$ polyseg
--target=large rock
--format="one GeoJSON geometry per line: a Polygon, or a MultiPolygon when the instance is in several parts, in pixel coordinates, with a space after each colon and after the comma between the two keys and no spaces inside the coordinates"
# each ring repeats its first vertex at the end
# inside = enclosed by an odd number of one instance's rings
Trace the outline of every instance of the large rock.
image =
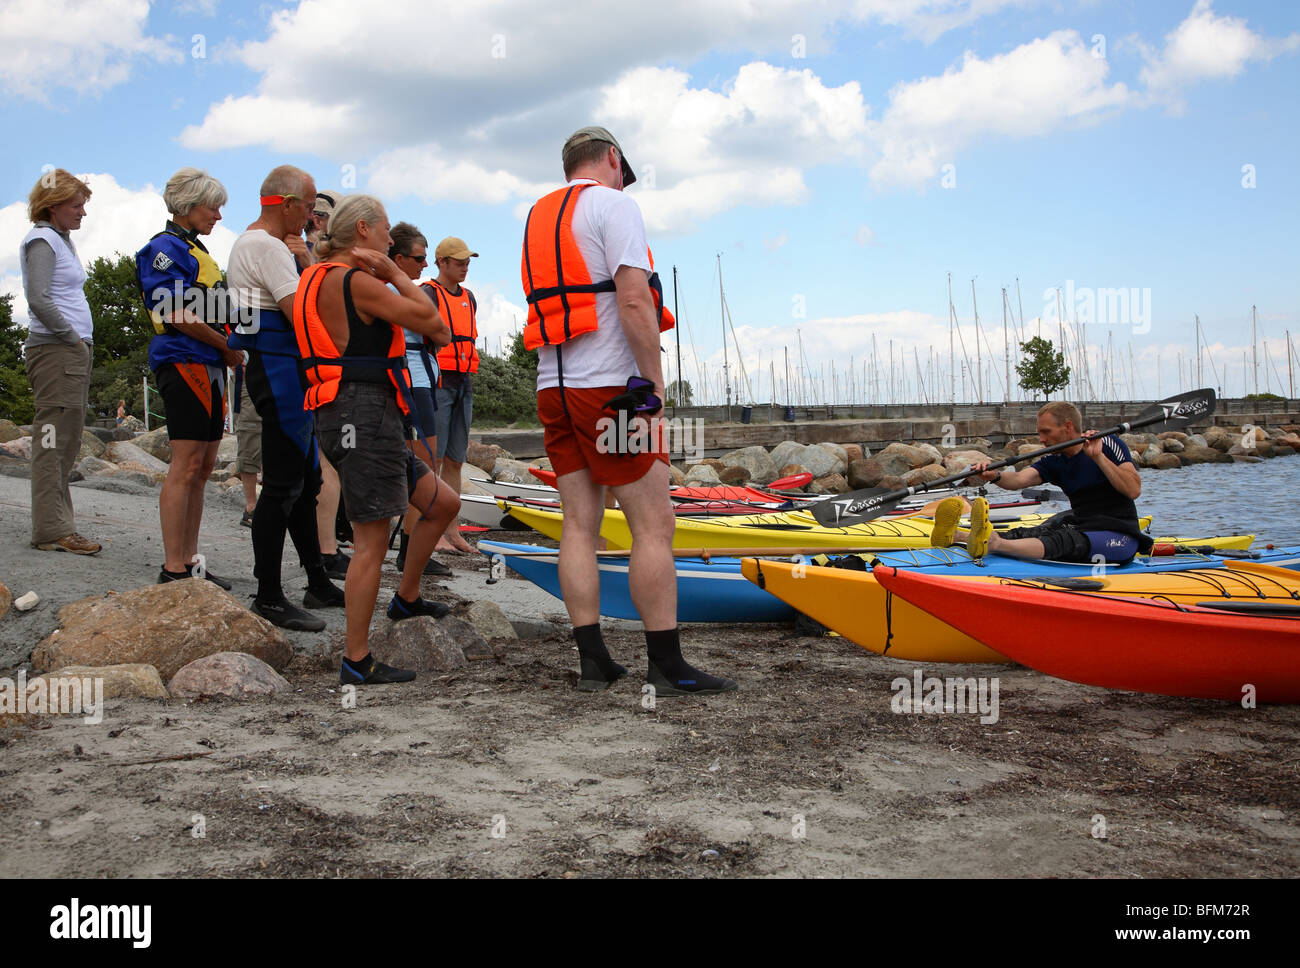
{"type": "Polygon", "coordinates": [[[218,467],[231,464],[238,459],[238,436],[234,434],[225,434],[219,444],[215,463],[218,467]]]}
{"type": "Polygon", "coordinates": [[[1198,434],[1192,434],[1186,436],[1183,441],[1185,447],[1191,445],[1205,447],[1209,446],[1207,439],[1204,435],[1198,434]]]}
{"type": "Polygon", "coordinates": [[[0,444],[0,452],[11,457],[30,461],[32,448],[33,436],[25,435],[0,444]]]}
{"type": "Polygon", "coordinates": [[[1172,439],[1181,442],[1185,441],[1189,435],[1181,431],[1165,431],[1156,435],[1162,441],[1167,441],[1172,439]]]}
{"type": "Polygon", "coordinates": [[[216,696],[234,699],[242,699],[288,691],[292,688],[287,680],[263,661],[246,653],[232,652],[221,652],[190,662],[178,671],[167,686],[172,697],[179,698],[190,698],[202,696],[216,696]]]}
{"type": "Polygon", "coordinates": [[[885,473],[880,461],[875,458],[863,458],[851,462],[848,469],[847,481],[851,489],[869,488],[878,486],[885,473]]]}
{"type": "Polygon", "coordinates": [[[60,628],[40,642],[30,658],[38,672],[68,665],[110,665],[143,662],[154,666],[165,680],[175,675],[182,667],[196,659],[228,650],[252,654],[280,670],[292,659],[293,650],[282,631],[244,608],[234,597],[206,580],[189,579],[78,600],[59,610],[60,628]]]}
{"type": "Polygon", "coordinates": [[[132,415],[127,415],[117,429],[134,434],[141,433],[146,430],[144,423],[138,418],[132,415]]]}
{"type": "Polygon", "coordinates": [[[1175,453],[1161,453],[1148,465],[1156,469],[1171,469],[1181,467],[1183,463],[1179,455],[1175,453]]]}
{"type": "Polygon", "coordinates": [[[851,463],[856,460],[865,459],[863,458],[870,456],[869,450],[865,452],[863,446],[856,444],[845,444],[843,447],[846,457],[846,462],[851,463]]]}
{"type": "Polygon", "coordinates": [[[808,473],[808,470],[802,464],[794,463],[790,463],[781,466],[779,470],[779,478],[789,478],[808,473]]]}
{"type": "Polygon", "coordinates": [[[942,458],[941,464],[949,474],[963,471],[967,468],[979,463],[990,462],[990,456],[978,450],[965,449],[951,451],[942,458]]]}
{"type": "Polygon", "coordinates": [[[749,482],[751,479],[750,471],[744,467],[738,466],[728,466],[718,473],[718,477],[722,484],[729,485],[743,485],[749,482]]]}
{"type": "Polygon", "coordinates": [[[1235,462],[1244,463],[1259,463],[1263,462],[1263,458],[1256,456],[1240,454],[1229,455],[1229,459],[1235,462]]]}
{"type": "Polygon", "coordinates": [[[890,455],[897,455],[907,462],[908,470],[918,468],[941,459],[936,452],[933,454],[921,448],[898,442],[890,444],[882,450],[878,451],[876,455],[879,458],[890,455]]]}
{"type": "Polygon", "coordinates": [[[487,445],[475,440],[471,440],[467,443],[465,463],[473,465],[491,474],[498,459],[512,459],[512,455],[497,445],[487,445]]]}
{"type": "Polygon", "coordinates": [[[119,469],[117,465],[93,456],[83,456],[76,466],[84,477],[91,477],[115,472],[119,469]]]}
{"type": "Polygon", "coordinates": [[[172,455],[171,444],[167,429],[163,427],[147,432],[136,437],[132,442],[137,447],[152,456],[166,463],[170,463],[172,455]]]}
{"type": "Polygon", "coordinates": [[[849,460],[848,452],[845,447],[837,443],[831,442],[820,442],[815,445],[828,451],[833,456],[847,467],[849,460]]]}
{"type": "Polygon", "coordinates": [[[887,453],[879,450],[872,459],[878,463],[884,475],[901,477],[913,469],[914,469],[906,457],[896,452],[887,453]]]}
{"type": "Polygon", "coordinates": [[[508,458],[502,457],[497,459],[492,469],[493,479],[498,482],[517,484],[537,484],[541,482],[529,472],[529,463],[508,458]]]}
{"type": "Polygon", "coordinates": [[[1189,444],[1185,445],[1183,453],[1179,455],[1183,463],[1190,464],[1221,462],[1231,462],[1233,458],[1225,452],[1212,447],[1205,447],[1189,444]]]}
{"type": "Polygon", "coordinates": [[[1155,444],[1148,444],[1141,453],[1141,462],[1143,466],[1154,466],[1154,462],[1164,453],[1159,445],[1155,444]]]}
{"type": "Polygon", "coordinates": [[[706,462],[689,465],[684,481],[688,485],[720,485],[721,481],[715,468],[706,462]]]}
{"type": "Polygon", "coordinates": [[[674,486],[682,486],[685,482],[685,473],[675,465],[669,464],[670,484],[674,486]]]}
{"type": "Polygon", "coordinates": [[[6,418],[0,418],[0,443],[8,442],[16,439],[24,435],[17,425],[6,418]]]}
{"type": "Polygon", "coordinates": [[[1287,444],[1278,443],[1273,445],[1272,450],[1275,457],[1291,456],[1297,454],[1297,448],[1287,444]]]}
{"type": "Polygon", "coordinates": [[[67,666],[39,677],[46,679],[76,677],[102,680],[102,697],[106,699],[117,698],[134,698],[167,699],[169,694],[156,668],[145,663],[132,663],[104,666],[67,666]]]}
{"type": "Polygon", "coordinates": [[[83,431],[83,442],[79,454],[79,459],[83,459],[88,456],[93,457],[98,457],[102,456],[106,449],[107,444],[88,428],[83,431]]]}
{"type": "Polygon", "coordinates": [[[779,476],[787,476],[780,470],[787,465],[797,463],[802,465],[800,458],[805,445],[789,440],[784,440],[775,446],[770,453],[770,457],[774,465],[778,468],[779,476]]]}
{"type": "Polygon", "coordinates": [[[12,604],[12,594],[3,581],[0,581],[0,620],[8,612],[12,604]]]}
{"type": "Polygon", "coordinates": [[[1274,449],[1270,444],[1257,442],[1252,446],[1243,446],[1241,443],[1235,444],[1226,452],[1233,456],[1249,456],[1261,459],[1270,458],[1274,456],[1274,449]]]}
{"type": "Polygon", "coordinates": [[[935,446],[927,442],[914,442],[910,445],[928,454],[931,457],[929,463],[942,463],[943,459],[943,453],[935,446]]]}
{"type": "Polygon", "coordinates": [[[778,468],[763,447],[756,445],[735,450],[723,455],[721,459],[725,467],[743,467],[748,473],[748,479],[760,484],[766,484],[776,479],[778,468]]]}
{"type": "Polygon", "coordinates": [[[795,462],[800,464],[814,475],[814,479],[834,473],[843,472],[846,468],[845,463],[827,450],[817,445],[806,445],[796,457],[795,462]]]}
{"type": "Polygon", "coordinates": [[[491,600],[483,599],[471,604],[466,613],[466,619],[486,641],[499,638],[517,639],[518,635],[510,621],[499,606],[491,600]]]}
{"type": "Polygon", "coordinates": [[[844,477],[838,473],[833,473],[816,479],[809,484],[807,491],[814,494],[834,494],[845,493],[848,489],[848,485],[844,477]]]}
{"type": "Polygon", "coordinates": [[[165,476],[169,469],[169,464],[146,452],[130,441],[115,441],[108,445],[102,457],[111,462],[119,465],[132,464],[153,473],[159,473],[165,476]]]}
{"type": "Polygon", "coordinates": [[[913,470],[903,475],[904,485],[910,487],[937,480],[947,475],[946,469],[941,464],[933,463],[913,470]]]}
{"type": "Polygon", "coordinates": [[[1175,454],[1180,453],[1184,450],[1184,444],[1182,440],[1172,437],[1162,438],[1162,448],[1165,453],[1171,453],[1175,454]]]}
{"type": "Polygon", "coordinates": [[[370,649],[377,659],[389,665],[418,672],[444,672],[467,668],[466,651],[491,650],[486,641],[470,623],[452,616],[436,619],[429,616],[420,616],[398,622],[384,621],[377,631],[372,631],[370,638],[370,649]]]}

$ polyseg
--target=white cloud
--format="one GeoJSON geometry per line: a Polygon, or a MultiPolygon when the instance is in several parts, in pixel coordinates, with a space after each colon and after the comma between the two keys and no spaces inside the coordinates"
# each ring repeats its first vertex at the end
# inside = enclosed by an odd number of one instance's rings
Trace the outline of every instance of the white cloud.
{"type": "Polygon", "coordinates": [[[1293,33],[1284,38],[1267,38],[1250,30],[1244,18],[1215,15],[1211,0],[1197,0],[1189,16],[1165,37],[1164,48],[1158,52],[1146,45],[1139,45],[1146,63],[1140,73],[1140,78],[1153,98],[1166,102],[1176,111],[1183,108],[1182,89],[1204,79],[1228,79],[1238,76],[1250,61],[1268,61],[1279,54],[1300,50],[1300,34],[1293,33]]]}
{"type": "MultiPolygon", "coordinates": [[[[78,174],[92,189],[81,229],[73,233],[73,241],[82,262],[87,267],[98,257],[115,258],[118,253],[132,255],[163,227],[168,216],[160,192],[151,185],[135,190],[121,186],[111,174],[78,174]]],[[[13,203],[0,209],[0,238],[13,239],[15,244],[0,249],[0,292],[14,292],[14,319],[26,320],[29,314],[22,288],[17,240],[23,238],[31,228],[27,215],[26,200],[13,203]]],[[[204,242],[220,266],[226,266],[236,233],[219,223],[210,237],[205,237],[204,242]]]]}
{"type": "Polygon", "coordinates": [[[515,199],[534,200],[560,183],[530,183],[503,169],[489,170],[470,160],[449,161],[435,142],[385,151],[372,161],[369,173],[369,190],[383,198],[411,196],[426,202],[447,201],[486,204],[499,204],[515,199]]]}
{"type": "Polygon", "coordinates": [[[879,123],[870,125],[882,155],[870,171],[873,184],[919,187],[934,179],[943,164],[953,162],[957,151],[978,139],[992,135],[1027,137],[1044,135],[1065,124],[1088,122],[1132,102],[1132,94],[1124,84],[1107,85],[1108,62],[1095,56],[1074,30],[1058,31],[986,60],[967,52],[960,67],[952,67],[942,75],[896,85],[890,93],[890,103],[879,123]]]}
{"type": "Polygon", "coordinates": [[[128,79],[133,61],[143,58],[180,62],[182,55],[169,38],[150,37],[144,32],[149,11],[149,0],[97,0],[91,4],[72,0],[9,0],[0,6],[0,87],[8,94],[44,102],[52,88],[69,87],[80,92],[101,92],[128,79]]]}
{"type": "Polygon", "coordinates": [[[929,43],[948,31],[967,25],[982,17],[997,13],[1007,7],[1031,7],[1039,4],[1042,0],[857,0],[853,7],[853,13],[860,20],[873,20],[882,24],[901,27],[908,33],[929,43]]]}

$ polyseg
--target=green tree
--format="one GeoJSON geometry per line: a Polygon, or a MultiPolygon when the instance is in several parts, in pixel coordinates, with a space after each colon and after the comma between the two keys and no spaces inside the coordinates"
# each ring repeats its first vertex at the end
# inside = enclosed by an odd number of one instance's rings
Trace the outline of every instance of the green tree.
{"type": "Polygon", "coordinates": [[[688,407],[693,405],[693,390],[689,381],[673,381],[667,385],[665,392],[668,406],[675,407],[679,406],[688,407]]]}
{"type": "Polygon", "coordinates": [[[1052,343],[1039,337],[1034,337],[1020,345],[1022,360],[1016,364],[1020,387],[1028,391],[1042,390],[1045,399],[1050,399],[1050,395],[1068,385],[1071,370],[1065,363],[1064,353],[1055,350],[1052,343]]]}
{"type": "Polygon", "coordinates": [[[537,424],[536,382],[536,370],[519,364],[510,359],[480,353],[479,369],[474,378],[474,424],[479,426],[521,423],[537,424]]]}
{"type": "Polygon", "coordinates": [[[538,354],[536,350],[525,350],[524,345],[522,330],[512,336],[509,355],[506,357],[507,361],[526,370],[530,370],[535,376],[538,368],[538,354]]]}
{"type": "MultiPolygon", "coordinates": [[[[150,376],[148,365],[148,345],[155,332],[136,283],[134,257],[119,253],[113,258],[98,257],[89,268],[85,291],[95,325],[94,367],[91,375],[89,422],[97,416],[115,415],[118,399],[126,399],[128,412],[143,418],[144,408],[142,378],[150,376]]],[[[151,397],[151,408],[156,414],[163,410],[161,397],[151,397]]]]}
{"type": "Polygon", "coordinates": [[[33,399],[23,360],[22,348],[24,340],[23,327],[15,323],[12,310],[13,294],[0,295],[0,417],[9,419],[17,424],[30,423],[34,416],[33,399]]]}

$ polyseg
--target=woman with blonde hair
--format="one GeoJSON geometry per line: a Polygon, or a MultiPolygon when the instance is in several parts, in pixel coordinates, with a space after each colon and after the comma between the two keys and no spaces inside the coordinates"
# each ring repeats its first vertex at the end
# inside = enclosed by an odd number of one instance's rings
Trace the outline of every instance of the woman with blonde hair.
{"type": "Polygon", "coordinates": [[[28,215],[34,226],[21,242],[19,255],[24,289],[31,319],[23,354],[35,404],[31,473],[32,545],[38,549],[92,555],[102,550],[100,544],[77,533],[68,481],[82,446],[93,355],[94,325],[83,287],[87,277],[71,239],[71,232],[80,228],[91,191],[87,184],[61,168],[45,172],[30,193],[28,215]]]}
{"type": "Polygon", "coordinates": [[[232,584],[209,571],[198,554],[198,537],[204,505],[204,488],[213,469],[224,428],[226,368],[242,365],[243,354],[227,347],[230,306],[223,273],[198,236],[212,233],[228,197],[221,182],[201,169],[188,167],[178,170],[166,183],[162,197],[171,216],[163,229],[135,254],[137,282],[156,331],[149,345],[149,364],[165,404],[172,457],[159,501],[164,557],[158,583],[202,576],[229,591],[232,584]]]}
{"type": "Polygon", "coordinates": [[[340,670],[341,683],[374,684],[410,681],[416,674],[378,663],[368,650],[368,630],[378,593],[380,570],[387,549],[388,521],[414,506],[421,515],[411,535],[401,582],[386,612],[395,621],[421,615],[440,617],[450,611],[445,604],[425,601],[420,594],[420,576],[439,536],[459,510],[459,498],[404,446],[402,417],[412,409],[403,327],[445,346],[451,334],[431,301],[386,254],[391,243],[389,220],[380,201],[369,195],[352,195],[341,200],[314,249],[319,261],[302,274],[294,302],[294,326],[308,387],[304,406],[315,412],[321,448],[339,471],[344,505],[354,533],[354,552],[345,583],[346,647],[340,670]]]}

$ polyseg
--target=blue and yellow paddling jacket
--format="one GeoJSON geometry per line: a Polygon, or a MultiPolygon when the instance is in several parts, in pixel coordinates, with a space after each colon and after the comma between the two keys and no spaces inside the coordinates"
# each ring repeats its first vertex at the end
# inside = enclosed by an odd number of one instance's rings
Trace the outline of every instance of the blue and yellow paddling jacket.
{"type": "Polygon", "coordinates": [[[165,228],[136,253],[137,282],[156,333],[149,345],[149,365],[152,371],[169,362],[223,365],[222,355],[218,349],[180,332],[168,321],[174,312],[187,310],[223,335],[227,336],[231,313],[229,295],[223,273],[195,232],[186,229],[169,220],[165,228]]]}

